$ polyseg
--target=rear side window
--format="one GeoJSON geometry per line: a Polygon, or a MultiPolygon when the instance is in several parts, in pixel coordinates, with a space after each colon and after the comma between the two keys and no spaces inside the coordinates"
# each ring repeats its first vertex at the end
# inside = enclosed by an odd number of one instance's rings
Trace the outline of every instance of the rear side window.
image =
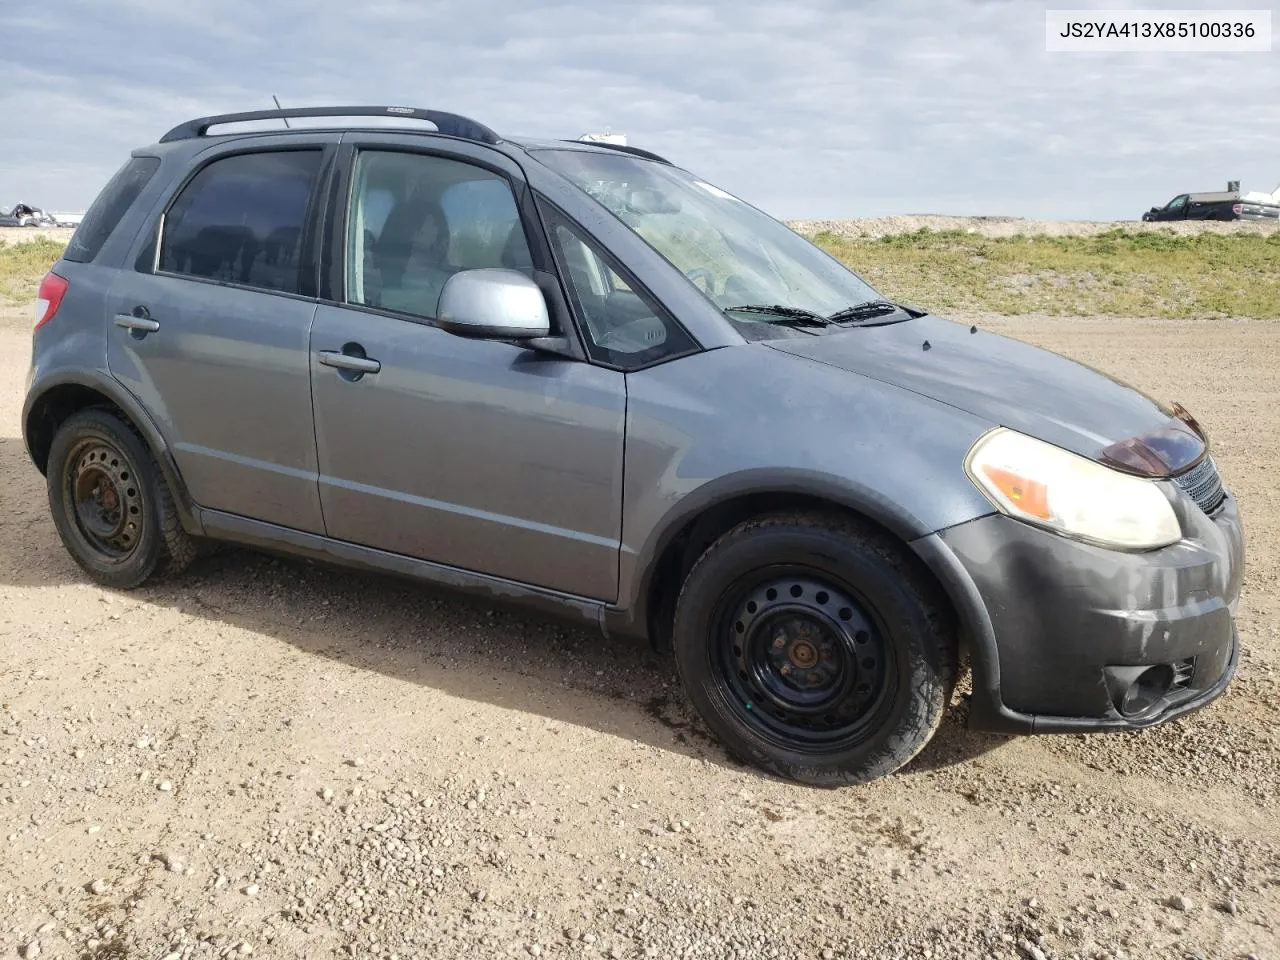
{"type": "Polygon", "coordinates": [[[181,192],[165,216],[159,266],[162,272],[288,293],[298,293],[302,251],[302,236],[323,153],[319,149],[241,154],[217,160],[202,169],[181,192]]]}
{"type": "Polygon", "coordinates": [[[132,159],[119,169],[91,205],[72,237],[63,255],[65,259],[77,262],[88,262],[95,258],[120,220],[136,200],[159,166],[159,158],[140,157],[132,159]]]}

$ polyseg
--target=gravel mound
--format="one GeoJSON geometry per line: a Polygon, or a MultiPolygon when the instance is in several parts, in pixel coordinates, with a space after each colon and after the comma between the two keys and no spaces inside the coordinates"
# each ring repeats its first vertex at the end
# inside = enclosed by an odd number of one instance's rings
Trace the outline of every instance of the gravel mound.
{"type": "Polygon", "coordinates": [[[1280,232],[1279,223],[1190,221],[1176,222],[1036,220],[1013,217],[955,217],[935,215],[909,215],[847,220],[788,220],[789,227],[803,234],[829,233],[849,239],[868,239],[912,233],[924,229],[937,232],[958,231],[994,238],[1010,237],[1019,235],[1065,237],[1093,236],[1118,229],[1134,232],[1169,232],[1179,235],[1218,234],[1253,234],[1268,235],[1280,232]]]}

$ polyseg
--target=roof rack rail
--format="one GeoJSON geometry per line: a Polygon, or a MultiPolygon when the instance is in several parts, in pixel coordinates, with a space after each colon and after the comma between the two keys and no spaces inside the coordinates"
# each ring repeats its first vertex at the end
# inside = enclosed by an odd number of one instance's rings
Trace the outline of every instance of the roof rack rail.
{"type": "Polygon", "coordinates": [[[669,160],[648,150],[633,146],[602,141],[589,141],[567,140],[564,142],[575,143],[587,142],[591,146],[608,149],[644,158],[665,164],[675,166],[669,160]]]}
{"type": "Polygon", "coordinates": [[[210,126],[265,120],[307,117],[390,117],[427,121],[434,124],[440,134],[488,144],[499,144],[502,140],[493,130],[469,118],[450,113],[427,109],[395,106],[336,106],[332,107],[306,107],[265,110],[209,116],[190,120],[171,129],[160,139],[161,143],[196,138],[206,135],[210,126]]]}

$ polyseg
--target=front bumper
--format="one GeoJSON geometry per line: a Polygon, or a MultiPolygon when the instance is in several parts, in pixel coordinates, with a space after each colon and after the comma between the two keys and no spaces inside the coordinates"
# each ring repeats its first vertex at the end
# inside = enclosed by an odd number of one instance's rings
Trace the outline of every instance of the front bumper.
{"type": "Polygon", "coordinates": [[[1179,543],[1154,551],[1131,553],[1103,548],[1062,537],[999,514],[987,516],[940,532],[916,547],[940,576],[961,612],[975,667],[970,726],[1002,732],[1080,732],[1148,727],[1202,707],[1225,692],[1239,661],[1239,644],[1233,621],[1243,569],[1243,535],[1235,501],[1229,496],[1211,519],[1183,497],[1175,503],[1185,534],[1179,543]],[[1123,713],[1117,677],[1140,673],[1128,667],[1168,666],[1157,673],[1176,678],[1168,690],[1145,709],[1123,713]]]}

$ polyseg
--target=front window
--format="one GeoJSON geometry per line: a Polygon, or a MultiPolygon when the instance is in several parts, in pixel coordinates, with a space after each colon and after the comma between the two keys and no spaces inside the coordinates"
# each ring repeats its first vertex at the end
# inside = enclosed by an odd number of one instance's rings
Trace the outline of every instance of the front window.
{"type": "Polygon", "coordinates": [[[732,313],[732,308],[746,305],[781,306],[824,317],[880,297],[865,281],[794,232],[750,205],[678,168],[627,156],[584,151],[550,150],[541,152],[538,157],[602,204],[659,252],[722,309],[730,311],[734,322],[768,321],[768,316],[732,313]]]}
{"type": "Polygon", "coordinates": [[[509,268],[533,275],[532,260],[512,189],[506,178],[473,164],[434,155],[368,150],[357,156],[348,222],[346,301],[425,318],[435,318],[444,284],[456,272],[480,268],[509,268]]]}

